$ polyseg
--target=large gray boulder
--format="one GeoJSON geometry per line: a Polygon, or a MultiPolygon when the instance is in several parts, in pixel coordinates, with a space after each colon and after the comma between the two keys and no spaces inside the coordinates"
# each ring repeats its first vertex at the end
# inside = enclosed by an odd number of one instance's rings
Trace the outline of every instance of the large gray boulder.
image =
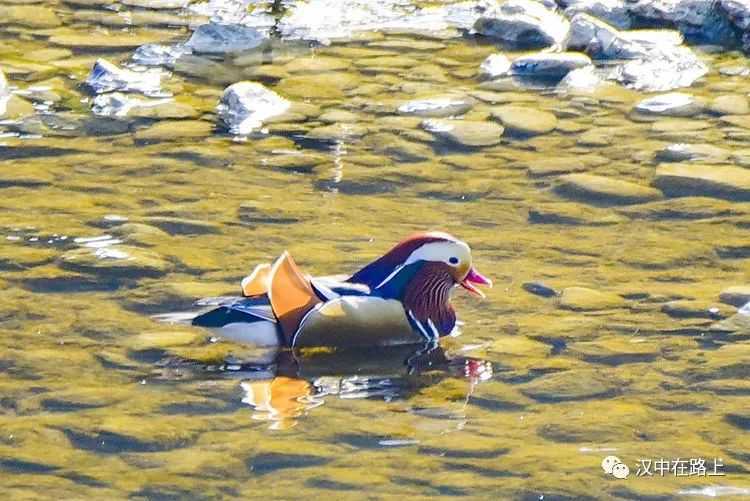
{"type": "Polygon", "coordinates": [[[263,126],[264,121],[284,113],[289,109],[291,103],[260,83],[243,81],[231,85],[225,89],[217,109],[220,118],[232,134],[246,135],[258,130],[263,126]]]}
{"type": "Polygon", "coordinates": [[[569,23],[563,16],[539,2],[532,0],[507,0],[498,6],[488,9],[475,22],[474,29],[478,34],[499,40],[515,48],[543,48],[553,46],[557,47],[562,45],[569,28],[569,23]]]}
{"type": "Polygon", "coordinates": [[[664,27],[676,28],[692,41],[719,44],[730,44],[734,39],[734,34],[727,18],[717,7],[719,2],[712,0],[638,0],[627,5],[635,26],[664,27]]]}
{"type": "Polygon", "coordinates": [[[750,52],[750,0],[716,0],[717,10],[725,17],[740,41],[745,52],[750,52]]]}

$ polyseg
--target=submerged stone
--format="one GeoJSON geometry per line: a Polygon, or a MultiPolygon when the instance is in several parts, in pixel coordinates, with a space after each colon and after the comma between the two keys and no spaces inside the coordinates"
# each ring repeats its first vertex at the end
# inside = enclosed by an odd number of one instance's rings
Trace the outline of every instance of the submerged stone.
{"type": "Polygon", "coordinates": [[[729,287],[721,291],[719,298],[721,302],[738,307],[742,307],[750,302],[750,285],[740,285],[729,287]]]}
{"type": "Polygon", "coordinates": [[[569,287],[562,290],[559,304],[560,308],[571,310],[601,310],[625,307],[626,302],[621,296],[611,293],[598,291],[593,289],[582,287],[569,287]]]}
{"type": "Polygon", "coordinates": [[[701,112],[704,108],[703,104],[692,95],[674,92],[676,93],[663,94],[642,100],[633,108],[637,112],[647,114],[667,116],[686,117],[693,116],[701,112]]]}
{"type": "Polygon", "coordinates": [[[531,0],[506,0],[506,1],[485,11],[474,24],[474,31],[483,36],[497,39],[516,48],[541,48],[561,45],[567,33],[569,24],[567,20],[541,3],[531,0]]]}
{"type": "Polygon", "coordinates": [[[750,114],[750,104],[746,96],[735,94],[719,96],[713,99],[708,106],[710,112],[720,115],[745,115],[750,114]]]}
{"type": "Polygon", "coordinates": [[[492,122],[460,120],[450,120],[430,119],[422,122],[422,128],[438,137],[463,146],[474,147],[490,146],[500,143],[504,128],[492,122]]]}
{"type": "Polygon", "coordinates": [[[471,109],[473,105],[472,100],[467,98],[448,96],[443,97],[438,97],[414,100],[403,104],[398,107],[398,113],[404,115],[413,115],[423,117],[445,117],[462,115],[471,109]]]}
{"type": "Polygon", "coordinates": [[[198,113],[193,107],[187,104],[178,102],[171,98],[155,99],[149,99],[132,96],[118,92],[101,94],[93,100],[92,111],[97,115],[118,118],[152,118],[156,119],[167,118],[179,119],[196,117],[198,113]]]}
{"type": "Polygon", "coordinates": [[[68,251],[59,257],[59,263],[62,268],[80,272],[121,276],[127,278],[136,278],[146,276],[162,276],[172,269],[172,265],[167,260],[154,252],[135,247],[118,245],[109,247],[93,248],[81,248],[68,251]]]}
{"type": "Polygon", "coordinates": [[[139,72],[121,68],[103,59],[98,59],[95,63],[86,81],[87,86],[96,94],[115,91],[128,92],[141,92],[145,94],[156,94],[160,92],[161,78],[161,72],[152,70],[139,72]]]}
{"type": "Polygon", "coordinates": [[[562,372],[543,375],[521,386],[521,392],[529,397],[541,402],[556,402],[582,400],[597,398],[604,398],[615,395],[620,391],[621,385],[617,380],[594,370],[584,369],[586,370],[570,370],[562,372]]]}
{"type": "Polygon", "coordinates": [[[225,89],[217,109],[220,117],[231,133],[245,135],[261,128],[266,120],[284,113],[289,109],[291,103],[259,83],[245,81],[233,84],[225,89]]]}
{"type": "Polygon", "coordinates": [[[733,199],[750,200],[750,170],[738,167],[706,164],[684,164],[677,163],[658,166],[653,184],[670,196],[712,196],[733,199]]]}
{"type": "Polygon", "coordinates": [[[560,177],[555,189],[556,192],[569,197],[601,204],[628,204],[641,203],[660,199],[662,195],[660,191],[651,187],[617,179],[588,174],[570,174],[560,177]]]}
{"type": "Polygon", "coordinates": [[[131,56],[132,60],[136,63],[147,66],[165,66],[169,67],[174,65],[178,58],[184,54],[188,50],[182,45],[164,45],[152,43],[143,45],[137,48],[131,56]]]}
{"type": "Polygon", "coordinates": [[[730,151],[710,144],[696,144],[674,143],[656,152],[655,161],[668,162],[701,161],[712,161],[714,162],[727,160],[730,155],[730,151]]]}
{"type": "Polygon", "coordinates": [[[555,129],[557,122],[556,117],[551,113],[531,108],[526,108],[518,106],[504,106],[491,109],[491,116],[502,123],[508,133],[524,136],[531,136],[548,133],[555,129]]]}

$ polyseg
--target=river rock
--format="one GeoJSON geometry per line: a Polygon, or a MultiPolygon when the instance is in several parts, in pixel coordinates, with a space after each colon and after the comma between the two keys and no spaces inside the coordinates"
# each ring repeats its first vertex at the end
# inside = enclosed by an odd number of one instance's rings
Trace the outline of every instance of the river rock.
{"type": "Polygon", "coordinates": [[[399,106],[397,110],[399,114],[406,115],[413,115],[423,117],[445,117],[462,115],[471,109],[473,105],[473,101],[469,98],[448,96],[444,96],[410,101],[399,106]]]}
{"type": "Polygon", "coordinates": [[[736,33],[740,35],[740,41],[745,52],[750,52],[750,3],[746,0],[718,0],[715,4],[719,10],[728,21],[736,33]]]}
{"type": "Polygon", "coordinates": [[[132,55],[131,58],[135,63],[146,66],[161,66],[172,67],[180,56],[190,51],[183,44],[173,45],[165,45],[153,43],[143,45],[137,48],[132,55]]]}
{"type": "Polygon", "coordinates": [[[486,79],[494,79],[508,74],[511,64],[510,60],[503,54],[492,54],[485,59],[480,66],[479,73],[479,77],[486,79]]]}
{"type": "Polygon", "coordinates": [[[616,67],[609,77],[629,87],[645,91],[662,91],[689,86],[708,72],[707,66],[698,59],[690,49],[680,46],[681,37],[678,33],[666,31],[646,31],[622,32],[604,22],[586,14],[580,13],[572,17],[570,31],[566,40],[566,48],[574,50],[585,50],[593,59],[604,59],[629,60],[624,64],[616,67]]]}
{"type": "Polygon", "coordinates": [[[476,147],[489,146],[497,144],[501,141],[501,137],[504,131],[503,127],[491,122],[479,121],[455,120],[430,119],[422,122],[422,128],[438,137],[460,145],[471,147],[476,147]]]}
{"type": "Polygon", "coordinates": [[[719,298],[721,302],[738,307],[742,307],[750,302],[750,285],[740,285],[738,286],[731,286],[721,291],[719,298]]]}
{"type": "Polygon", "coordinates": [[[727,160],[730,156],[731,151],[709,144],[695,144],[675,143],[667,146],[656,153],[655,158],[656,161],[665,162],[706,161],[720,162],[727,160]]]}
{"type": "Polygon", "coordinates": [[[59,27],[62,23],[55,13],[55,10],[41,5],[0,5],[0,25],[18,25],[30,28],[45,29],[59,27]]]}
{"type": "Polygon", "coordinates": [[[237,24],[208,23],[198,27],[184,46],[196,53],[215,54],[236,53],[258,48],[266,43],[268,39],[266,35],[254,28],[237,24]]]}
{"type": "Polygon", "coordinates": [[[131,278],[150,276],[161,276],[167,273],[173,266],[161,256],[153,252],[139,248],[121,245],[97,248],[81,248],[68,251],[61,255],[59,259],[59,264],[63,268],[81,272],[120,276],[131,278]]]}
{"type": "Polygon", "coordinates": [[[641,203],[661,199],[662,195],[659,190],[631,182],[590,174],[569,174],[560,177],[556,186],[555,191],[565,196],[604,205],[641,203]]]}
{"type": "Polygon", "coordinates": [[[565,41],[565,45],[568,50],[583,50],[594,59],[630,59],[645,55],[645,49],[622,34],[619,30],[603,21],[585,13],[578,13],[573,16],[570,22],[570,30],[565,41]]]}
{"type": "Polygon", "coordinates": [[[312,40],[327,44],[337,40],[350,40],[369,32],[396,32],[437,36],[443,38],[457,35],[456,29],[469,30],[483,11],[484,2],[469,1],[423,7],[417,7],[414,3],[401,0],[359,1],[319,0],[309,0],[305,2],[291,2],[285,7],[286,13],[275,27],[283,38],[295,40],[312,40]]]}
{"type": "Polygon", "coordinates": [[[719,96],[713,99],[708,106],[710,112],[720,115],[745,115],[750,114],[750,105],[746,96],[735,94],[719,96]]]}
{"type": "Polygon", "coordinates": [[[684,87],[688,87],[708,73],[708,68],[688,47],[669,45],[649,50],[648,55],[628,62],[620,66],[613,72],[612,77],[623,85],[636,90],[648,92],[661,92],[684,87]]]}
{"type": "Polygon", "coordinates": [[[548,112],[532,108],[526,108],[518,106],[502,106],[491,109],[491,116],[502,123],[508,133],[524,136],[531,136],[543,134],[550,132],[556,128],[557,120],[555,116],[548,112]]]}
{"type": "Polygon", "coordinates": [[[678,163],[661,165],[657,168],[654,183],[659,188],[665,193],[671,196],[709,196],[732,199],[750,200],[750,170],[738,167],[706,164],[685,164],[678,163]]]}
{"type": "Polygon", "coordinates": [[[602,85],[603,81],[596,69],[592,64],[591,65],[576,69],[568,73],[557,85],[557,89],[564,92],[592,92],[602,85]]]}
{"type": "Polygon", "coordinates": [[[702,0],[638,0],[628,4],[628,8],[632,17],[641,25],[667,27],[675,27],[692,40],[701,43],[725,45],[734,42],[734,34],[729,20],[719,12],[716,5],[718,2],[702,0]]]}
{"type": "Polygon", "coordinates": [[[498,6],[494,6],[486,10],[474,25],[475,32],[486,37],[497,39],[515,48],[542,48],[552,46],[560,46],[563,42],[568,31],[569,23],[564,17],[549,9],[539,2],[531,0],[507,0],[498,6]]]}
{"type": "Polygon", "coordinates": [[[661,308],[662,312],[674,318],[703,318],[716,320],[726,318],[735,313],[735,310],[724,305],[706,301],[694,300],[678,300],[665,303],[661,308]]]}
{"type": "Polygon", "coordinates": [[[618,393],[620,389],[620,383],[608,374],[604,374],[594,370],[584,369],[586,370],[571,370],[543,375],[521,386],[521,393],[540,402],[554,402],[582,400],[612,396],[618,393]]]}
{"type": "Polygon", "coordinates": [[[217,110],[221,119],[232,134],[246,135],[262,127],[265,120],[281,115],[289,109],[291,103],[259,83],[243,81],[231,85],[225,89],[220,100],[217,110]]]}
{"type": "Polygon", "coordinates": [[[600,226],[616,224],[626,222],[628,219],[617,214],[613,214],[610,210],[591,207],[586,205],[568,202],[561,203],[548,203],[537,205],[536,207],[529,209],[528,219],[530,223],[539,224],[586,225],[593,226],[600,226]]]}
{"type": "Polygon", "coordinates": [[[571,71],[591,65],[591,59],[584,54],[573,52],[564,52],[562,53],[539,53],[527,56],[523,56],[514,60],[511,66],[512,73],[519,76],[559,80],[566,76],[571,71]]]}
{"type": "Polygon", "coordinates": [[[185,8],[188,4],[190,0],[121,0],[121,4],[133,7],[153,9],[168,9],[168,10],[185,8]]]}
{"type": "Polygon", "coordinates": [[[560,298],[559,306],[564,309],[575,310],[600,310],[625,307],[626,302],[622,297],[616,294],[594,290],[589,288],[581,287],[569,287],[562,290],[560,298]]]}
{"type": "Polygon", "coordinates": [[[601,20],[619,29],[630,29],[632,22],[631,17],[626,3],[622,0],[575,0],[566,3],[565,15],[570,18],[580,13],[584,13],[601,20]]]}
{"type": "Polygon", "coordinates": [[[688,94],[674,92],[674,93],[663,94],[648,98],[641,101],[635,106],[634,110],[640,113],[654,115],[682,117],[689,117],[697,115],[704,109],[704,105],[694,97],[688,94]]]}
{"type": "Polygon", "coordinates": [[[118,92],[97,95],[93,101],[92,112],[97,115],[118,118],[142,118],[165,119],[170,118],[174,119],[195,118],[199,113],[189,104],[178,102],[171,98],[155,99],[142,98],[118,92]]]}
{"type": "Polygon", "coordinates": [[[146,94],[156,94],[160,92],[161,78],[161,72],[152,70],[136,72],[131,70],[120,68],[106,60],[102,59],[98,59],[95,63],[86,81],[86,85],[96,94],[115,91],[128,92],[140,92],[146,94]]]}

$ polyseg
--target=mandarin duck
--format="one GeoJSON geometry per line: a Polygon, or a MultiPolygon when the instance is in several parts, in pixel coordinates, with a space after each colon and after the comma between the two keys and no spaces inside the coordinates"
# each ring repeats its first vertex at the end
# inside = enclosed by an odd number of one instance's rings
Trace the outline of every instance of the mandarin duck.
{"type": "Polygon", "coordinates": [[[471,250],[466,243],[442,232],[428,232],[413,235],[402,241],[385,254],[347,278],[311,277],[302,273],[288,252],[284,252],[273,264],[260,264],[241,283],[242,297],[205,300],[199,305],[215,307],[194,317],[191,324],[211,329],[222,338],[263,347],[301,348],[310,347],[384,346],[403,344],[436,343],[439,338],[453,333],[457,322],[455,311],[451,304],[451,291],[459,285],[477,296],[484,297],[477,285],[491,286],[492,282],[477,271],[472,264],[471,250]]]}

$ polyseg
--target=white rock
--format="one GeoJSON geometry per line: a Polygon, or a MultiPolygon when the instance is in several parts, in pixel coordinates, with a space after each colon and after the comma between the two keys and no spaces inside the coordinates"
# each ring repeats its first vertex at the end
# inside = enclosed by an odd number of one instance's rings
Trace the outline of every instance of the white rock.
{"type": "Polygon", "coordinates": [[[242,81],[231,85],[225,89],[217,109],[221,119],[233,134],[246,135],[261,128],[265,120],[285,113],[289,108],[291,103],[259,83],[246,81],[242,81]]]}
{"type": "Polygon", "coordinates": [[[172,46],[156,44],[146,44],[137,48],[134,52],[131,58],[135,63],[146,66],[163,66],[172,67],[177,59],[188,50],[181,44],[172,46]]]}
{"type": "Polygon", "coordinates": [[[640,113],[670,116],[692,116],[702,111],[704,107],[693,95],[675,92],[655,96],[641,101],[635,106],[634,110],[640,113]]]}
{"type": "Polygon", "coordinates": [[[115,117],[124,117],[128,115],[131,109],[141,107],[157,106],[171,101],[171,99],[145,99],[129,96],[122,93],[116,92],[96,96],[93,101],[92,111],[97,115],[115,117]]]}
{"type": "Polygon", "coordinates": [[[406,115],[413,115],[423,117],[444,117],[460,115],[466,113],[473,105],[472,101],[465,98],[446,96],[432,98],[415,100],[402,104],[398,109],[399,114],[406,115]]]}
{"type": "Polygon", "coordinates": [[[617,68],[612,75],[615,80],[633,89],[650,92],[661,92],[683,87],[689,87],[696,81],[708,73],[708,67],[687,47],[681,46],[675,47],[665,46],[651,52],[649,56],[629,61],[617,68]]]}
{"type": "Polygon", "coordinates": [[[487,79],[494,79],[506,75],[510,69],[511,65],[511,61],[503,54],[492,54],[485,59],[480,66],[479,73],[480,77],[487,79]]]}
{"type": "Polygon", "coordinates": [[[602,84],[602,80],[593,64],[588,66],[576,69],[568,73],[561,81],[556,88],[567,91],[571,91],[575,90],[591,92],[602,84]]]}
{"type": "Polygon", "coordinates": [[[561,79],[571,71],[592,65],[591,59],[584,54],[572,52],[558,53],[552,53],[544,52],[527,56],[523,56],[514,60],[511,67],[513,74],[523,76],[556,79],[561,79]]]}
{"type": "Polygon", "coordinates": [[[161,72],[157,70],[137,71],[121,68],[103,59],[98,59],[93,66],[86,83],[91,90],[97,94],[116,91],[125,92],[140,92],[149,95],[154,95],[160,93],[161,89],[161,72]]]}
{"type": "Polygon", "coordinates": [[[267,36],[255,28],[237,24],[208,23],[198,27],[184,46],[196,53],[215,54],[236,53],[258,48],[267,42],[267,36]]]}

